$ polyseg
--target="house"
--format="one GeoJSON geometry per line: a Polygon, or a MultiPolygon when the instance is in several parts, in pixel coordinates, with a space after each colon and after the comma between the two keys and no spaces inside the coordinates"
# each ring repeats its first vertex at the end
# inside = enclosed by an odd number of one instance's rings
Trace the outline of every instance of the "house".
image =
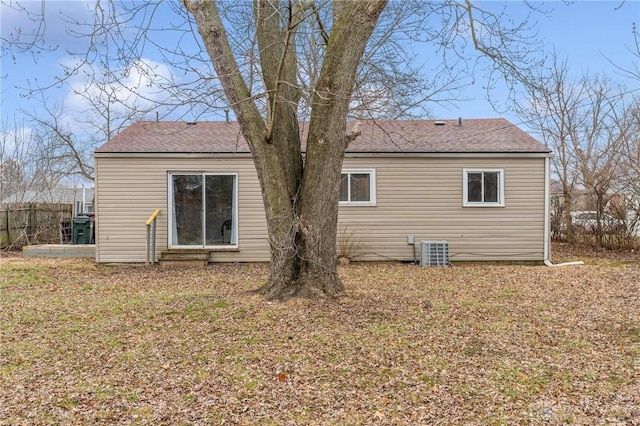
{"type": "MultiPolygon", "coordinates": [[[[356,244],[355,260],[369,261],[384,260],[414,261],[420,240],[447,241],[451,261],[527,261],[542,262],[549,259],[549,149],[503,118],[458,120],[358,121],[361,135],[349,145],[343,164],[343,181],[340,197],[339,224],[356,244]]],[[[158,122],[142,121],[130,126],[95,152],[96,226],[96,261],[101,262],[141,262],[145,260],[147,218],[158,208],[156,252],[199,248],[207,252],[209,262],[252,262],[269,260],[269,247],[260,187],[248,147],[236,122],[158,122]]]]}
{"type": "Polygon", "coordinates": [[[65,205],[69,206],[71,210],[71,214],[74,216],[93,213],[93,198],[94,196],[92,187],[68,187],[59,186],[51,188],[36,191],[31,189],[16,193],[3,199],[0,205],[5,206],[17,206],[30,204],[65,205]]]}

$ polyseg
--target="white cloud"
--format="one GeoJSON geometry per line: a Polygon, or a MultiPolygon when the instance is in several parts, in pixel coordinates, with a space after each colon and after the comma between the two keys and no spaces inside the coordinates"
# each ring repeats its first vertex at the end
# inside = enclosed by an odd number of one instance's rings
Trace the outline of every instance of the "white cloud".
{"type": "MultiPolygon", "coordinates": [[[[133,109],[138,110],[149,110],[162,101],[165,95],[159,86],[160,82],[171,78],[170,69],[165,65],[147,58],[142,58],[127,68],[119,68],[106,75],[97,75],[98,70],[94,70],[90,65],[84,65],[79,69],[77,74],[68,80],[69,90],[63,102],[63,110],[67,124],[77,129],[78,121],[85,121],[89,117],[105,112],[108,104],[112,117],[124,116],[133,109]],[[82,116],[82,120],[77,119],[82,116]]],[[[72,59],[67,59],[63,65],[68,66],[73,65],[72,59]]]]}

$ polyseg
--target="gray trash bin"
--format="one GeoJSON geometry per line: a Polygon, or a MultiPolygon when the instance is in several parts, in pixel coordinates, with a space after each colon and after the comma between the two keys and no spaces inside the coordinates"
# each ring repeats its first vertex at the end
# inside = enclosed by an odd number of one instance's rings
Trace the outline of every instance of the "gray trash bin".
{"type": "Polygon", "coordinates": [[[72,218],[73,224],[73,235],[72,244],[93,244],[93,233],[94,223],[93,218],[86,216],[80,216],[72,218]]]}

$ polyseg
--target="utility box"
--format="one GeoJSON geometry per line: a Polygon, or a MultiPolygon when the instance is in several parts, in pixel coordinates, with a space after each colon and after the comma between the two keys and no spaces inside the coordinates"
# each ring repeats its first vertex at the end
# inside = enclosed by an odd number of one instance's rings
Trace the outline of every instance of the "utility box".
{"type": "Polygon", "coordinates": [[[421,266],[425,267],[434,266],[447,266],[449,263],[448,241],[440,241],[434,240],[432,241],[421,241],[420,245],[421,251],[421,266]]]}
{"type": "Polygon", "coordinates": [[[73,236],[72,243],[75,244],[93,244],[94,240],[93,233],[94,235],[94,218],[87,216],[77,216],[72,219],[73,236]]]}

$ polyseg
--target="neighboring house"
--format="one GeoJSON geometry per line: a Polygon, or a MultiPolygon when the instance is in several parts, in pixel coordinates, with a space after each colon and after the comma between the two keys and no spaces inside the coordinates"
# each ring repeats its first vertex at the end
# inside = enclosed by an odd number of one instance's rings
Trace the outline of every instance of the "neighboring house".
{"type": "Polygon", "coordinates": [[[56,186],[52,188],[39,190],[26,190],[15,193],[0,201],[0,247],[18,247],[26,245],[52,243],[66,243],[71,242],[72,230],[72,217],[82,214],[93,214],[93,188],[76,188],[56,186]]]}
{"type": "Polygon", "coordinates": [[[2,200],[2,206],[17,206],[29,204],[46,204],[67,205],[71,206],[72,214],[74,216],[85,213],[93,213],[94,209],[93,204],[94,193],[92,187],[59,187],[61,186],[37,191],[33,190],[28,190],[14,194],[2,200]]]}
{"type": "MultiPolygon", "coordinates": [[[[549,149],[503,118],[435,121],[359,121],[361,134],[348,148],[343,165],[339,223],[357,243],[356,260],[415,260],[414,247],[407,243],[412,236],[417,246],[421,240],[447,240],[451,261],[543,261],[549,259],[549,149]]],[[[249,151],[236,122],[139,122],[126,129],[95,152],[96,216],[96,261],[101,262],[141,262],[145,260],[146,238],[145,222],[155,209],[161,209],[157,224],[156,251],[200,248],[208,251],[210,262],[249,262],[269,260],[269,248],[261,190],[249,151]]]]}

